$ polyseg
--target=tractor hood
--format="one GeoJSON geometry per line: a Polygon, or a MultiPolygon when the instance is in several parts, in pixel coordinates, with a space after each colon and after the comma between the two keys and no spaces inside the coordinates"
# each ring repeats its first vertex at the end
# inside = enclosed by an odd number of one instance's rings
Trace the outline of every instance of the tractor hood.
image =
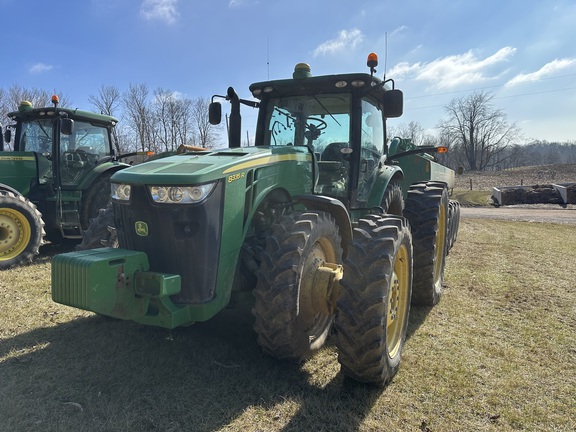
{"type": "Polygon", "coordinates": [[[185,185],[206,183],[229,177],[235,179],[234,175],[249,170],[281,162],[296,161],[310,163],[312,156],[307,147],[287,146],[279,146],[275,147],[257,147],[229,148],[210,151],[182,154],[144,163],[127,169],[122,170],[113,175],[112,182],[117,183],[159,185],[185,185]]]}

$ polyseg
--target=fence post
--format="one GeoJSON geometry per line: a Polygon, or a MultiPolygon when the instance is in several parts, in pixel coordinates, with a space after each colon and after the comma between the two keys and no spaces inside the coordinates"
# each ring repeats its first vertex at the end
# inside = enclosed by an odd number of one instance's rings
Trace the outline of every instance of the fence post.
{"type": "Polygon", "coordinates": [[[474,189],[473,188],[473,182],[471,178],[469,179],[470,183],[470,190],[474,189]]]}

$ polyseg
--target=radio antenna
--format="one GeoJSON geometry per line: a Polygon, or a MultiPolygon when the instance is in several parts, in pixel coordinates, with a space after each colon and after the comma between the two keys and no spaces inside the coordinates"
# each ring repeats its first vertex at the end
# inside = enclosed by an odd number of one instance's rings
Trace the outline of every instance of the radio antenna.
{"type": "Polygon", "coordinates": [[[388,45],[388,39],[387,32],[385,32],[385,44],[384,63],[384,81],[386,80],[387,66],[388,45]]]}
{"type": "Polygon", "coordinates": [[[269,37],[267,37],[267,79],[269,82],[270,78],[270,72],[269,65],[270,67],[269,54],[269,37]]]}

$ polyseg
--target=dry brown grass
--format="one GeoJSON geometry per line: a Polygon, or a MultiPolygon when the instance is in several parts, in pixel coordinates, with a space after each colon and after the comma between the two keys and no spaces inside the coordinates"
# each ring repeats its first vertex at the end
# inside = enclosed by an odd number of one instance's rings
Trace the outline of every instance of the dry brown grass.
{"type": "Polygon", "coordinates": [[[248,304],[227,311],[208,322],[170,331],[110,320],[53,303],[50,298],[49,255],[32,265],[0,273],[0,431],[383,431],[571,431],[576,429],[576,350],[574,332],[576,325],[576,233],[575,226],[463,219],[459,239],[447,260],[445,296],[435,309],[413,308],[401,371],[385,390],[348,383],[339,372],[336,350],[331,343],[302,366],[287,365],[261,354],[252,331],[248,304]]]}

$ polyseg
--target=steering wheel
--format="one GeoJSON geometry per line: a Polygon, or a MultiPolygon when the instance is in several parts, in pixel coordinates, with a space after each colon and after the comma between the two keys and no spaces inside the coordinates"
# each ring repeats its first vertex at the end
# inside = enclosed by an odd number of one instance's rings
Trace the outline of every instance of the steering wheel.
{"type": "Polygon", "coordinates": [[[327,128],[327,123],[323,120],[320,118],[313,117],[309,117],[306,122],[306,128],[312,132],[321,131],[327,128]]]}

